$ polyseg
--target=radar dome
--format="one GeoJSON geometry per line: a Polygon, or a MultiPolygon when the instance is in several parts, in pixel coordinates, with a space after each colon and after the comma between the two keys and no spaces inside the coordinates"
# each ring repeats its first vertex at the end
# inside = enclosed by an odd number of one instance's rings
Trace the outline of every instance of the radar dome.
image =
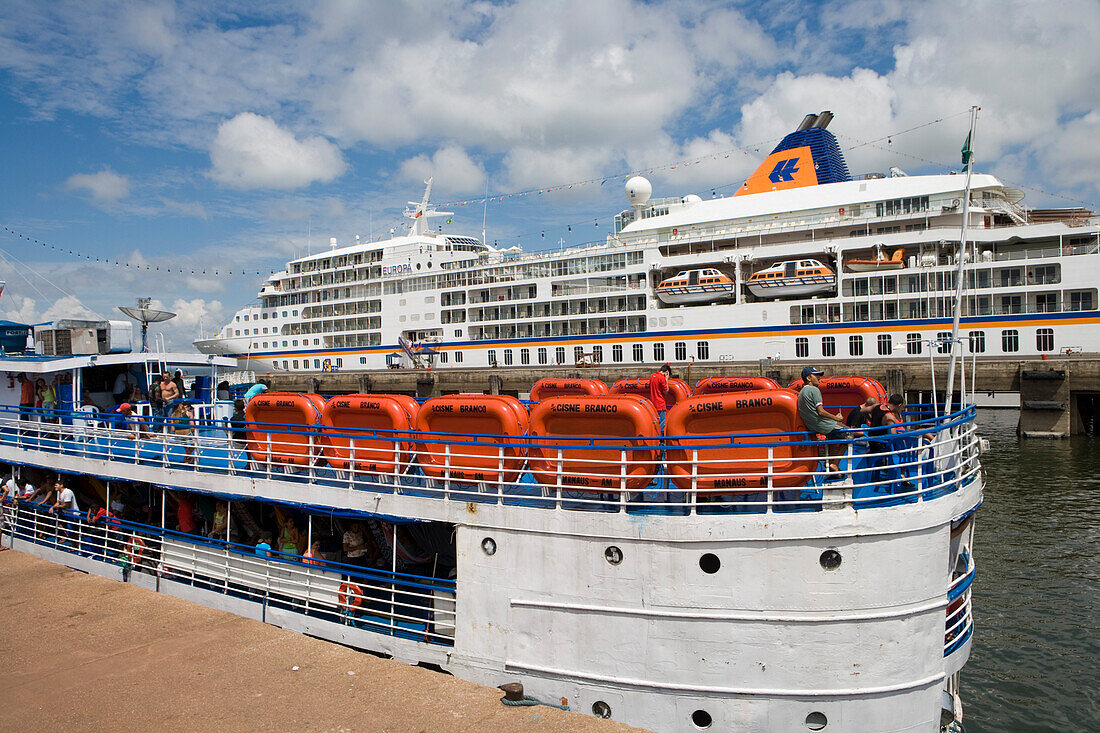
{"type": "Polygon", "coordinates": [[[701,197],[695,194],[689,194],[683,197],[683,204],[692,205],[698,203],[702,201],[701,197]]]}
{"type": "Polygon", "coordinates": [[[628,199],[633,205],[642,205],[648,202],[652,193],[652,185],[646,178],[639,176],[634,176],[627,180],[625,187],[625,191],[628,199]]]}

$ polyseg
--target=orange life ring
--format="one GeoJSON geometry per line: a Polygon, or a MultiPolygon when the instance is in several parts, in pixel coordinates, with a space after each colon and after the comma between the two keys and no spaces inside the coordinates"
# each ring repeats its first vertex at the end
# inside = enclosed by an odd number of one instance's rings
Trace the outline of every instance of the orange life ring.
{"type": "Polygon", "coordinates": [[[123,559],[132,565],[136,565],[144,556],[146,546],[141,537],[134,535],[126,545],[123,554],[123,559]]]}
{"type": "Polygon", "coordinates": [[[844,207],[840,207],[839,210],[839,215],[842,216],[845,214],[845,209],[844,207]]]}
{"type": "Polygon", "coordinates": [[[338,600],[339,606],[342,610],[349,611],[362,605],[363,599],[363,594],[361,589],[357,584],[346,581],[339,586],[338,595],[338,600]]]}

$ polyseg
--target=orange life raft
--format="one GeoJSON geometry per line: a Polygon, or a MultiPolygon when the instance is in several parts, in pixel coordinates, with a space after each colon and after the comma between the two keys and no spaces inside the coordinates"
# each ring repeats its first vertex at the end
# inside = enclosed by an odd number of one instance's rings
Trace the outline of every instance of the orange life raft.
{"type": "Polygon", "coordinates": [[[325,405],[322,414],[322,450],[330,465],[340,470],[347,470],[354,460],[354,471],[372,473],[391,473],[400,466],[407,466],[411,461],[413,447],[408,432],[414,428],[419,405],[412,397],[405,395],[381,394],[353,394],[331,398],[325,405]]]}
{"type": "Polygon", "coordinates": [[[781,385],[771,378],[759,376],[751,377],[711,377],[703,379],[697,384],[692,392],[693,396],[747,392],[765,390],[780,389],[781,385]]]}
{"type": "Polygon", "coordinates": [[[309,465],[313,458],[313,445],[319,442],[320,434],[315,427],[319,424],[325,400],[317,394],[267,392],[251,399],[246,406],[247,434],[248,450],[254,461],[295,465],[309,465]]]}
{"type": "Polygon", "coordinates": [[[657,439],[660,434],[657,412],[649,401],[636,395],[550,397],[531,408],[530,469],[537,482],[545,486],[573,490],[605,492],[642,489],[651,482],[658,469],[657,439]]]}
{"type": "MultiPolygon", "coordinates": [[[[834,376],[832,377],[822,377],[819,384],[823,405],[828,410],[835,410],[863,405],[868,398],[874,397],[881,403],[887,399],[887,394],[884,387],[876,379],[856,376],[834,376]]],[[[800,390],[804,383],[802,379],[798,379],[790,384],[790,388],[796,392],[800,390]]]]}
{"type": "MultiPolygon", "coordinates": [[[[648,400],[650,396],[649,382],[648,378],[618,379],[611,387],[610,394],[614,395],[621,394],[630,394],[640,396],[648,400]]],[[[666,402],[668,408],[690,396],[690,386],[682,379],[667,378],[668,388],[666,395],[666,402]],[[668,399],[671,393],[671,400],[668,399]]]]}
{"type": "Polygon", "coordinates": [[[537,381],[532,387],[530,394],[530,402],[535,403],[539,402],[550,397],[590,395],[608,395],[608,389],[605,383],[597,379],[578,379],[544,378],[537,381]]]}
{"type": "Polygon", "coordinates": [[[668,448],[666,466],[674,484],[684,490],[694,489],[703,494],[755,493],[772,487],[785,488],[804,485],[818,464],[817,447],[800,443],[807,439],[797,408],[797,395],[784,388],[742,393],[720,394],[692,397],[668,412],[665,427],[668,448]],[[769,483],[769,450],[771,454],[771,478],[769,483]],[[697,464],[693,476],[693,457],[697,464]]]}
{"type": "Polygon", "coordinates": [[[521,403],[513,397],[502,395],[449,395],[428,400],[419,407],[416,424],[419,431],[426,434],[459,433],[464,435],[440,435],[441,442],[422,441],[416,445],[422,471],[429,477],[467,482],[507,483],[515,481],[521,473],[526,454],[523,439],[528,429],[528,414],[521,403]]]}

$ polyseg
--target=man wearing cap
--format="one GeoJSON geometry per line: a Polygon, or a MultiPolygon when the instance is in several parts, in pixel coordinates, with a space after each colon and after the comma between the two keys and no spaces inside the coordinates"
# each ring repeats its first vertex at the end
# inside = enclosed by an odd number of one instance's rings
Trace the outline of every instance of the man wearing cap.
{"type": "Polygon", "coordinates": [[[127,403],[123,403],[114,411],[120,416],[117,420],[117,427],[121,430],[128,430],[128,437],[133,440],[136,436],[132,428],[131,418],[133,418],[133,408],[131,404],[127,403]]]}
{"type": "MultiPolygon", "coordinates": [[[[802,370],[801,375],[804,383],[799,393],[797,403],[800,416],[809,433],[824,435],[827,440],[838,440],[844,437],[843,429],[844,417],[840,412],[830,413],[823,406],[823,399],[819,387],[820,377],[824,372],[809,365],[802,370]]],[[[828,449],[828,471],[835,474],[839,469],[835,458],[844,450],[841,444],[829,444],[828,449]]]]}

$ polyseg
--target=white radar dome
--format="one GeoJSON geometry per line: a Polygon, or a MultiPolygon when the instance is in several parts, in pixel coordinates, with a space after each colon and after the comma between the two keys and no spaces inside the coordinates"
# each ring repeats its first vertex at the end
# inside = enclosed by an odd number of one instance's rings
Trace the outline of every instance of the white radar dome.
{"type": "Polygon", "coordinates": [[[648,202],[652,193],[652,185],[646,178],[639,176],[634,176],[626,181],[625,190],[628,200],[634,205],[642,205],[648,202]]]}
{"type": "Polygon", "coordinates": [[[683,203],[688,205],[692,205],[698,203],[702,201],[701,197],[695,194],[687,194],[683,199],[683,203]]]}

